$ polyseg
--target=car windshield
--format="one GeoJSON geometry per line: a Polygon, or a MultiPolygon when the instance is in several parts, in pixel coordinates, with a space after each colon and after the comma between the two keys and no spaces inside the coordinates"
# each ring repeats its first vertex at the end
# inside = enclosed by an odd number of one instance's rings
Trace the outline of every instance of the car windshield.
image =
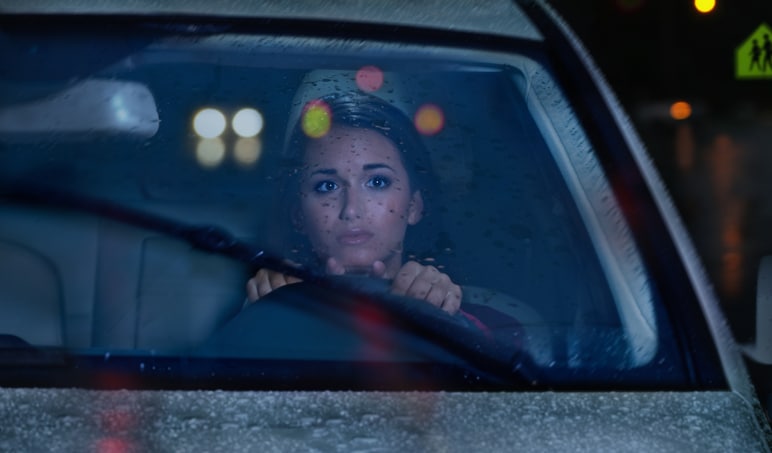
{"type": "MultiPolygon", "coordinates": [[[[476,371],[475,353],[492,359],[521,381],[559,385],[686,386],[695,384],[658,289],[613,185],[537,40],[513,39],[505,52],[347,38],[260,34],[225,27],[159,26],[152,23],[99,28],[86,21],[77,29],[57,25],[40,32],[9,26],[0,35],[0,180],[2,184],[0,235],[0,333],[11,364],[28,366],[30,350],[64,352],[58,359],[93,371],[119,362],[148,374],[162,366],[197,363],[196,376],[245,372],[258,383],[260,372],[292,377],[290,388],[308,387],[315,377],[347,373],[369,364],[380,370],[444,364],[476,371]],[[450,278],[436,304],[426,294],[392,291],[401,273],[388,271],[393,261],[396,269],[408,262],[450,278]],[[335,247],[354,252],[376,242],[390,249],[384,264],[347,267],[335,247]],[[260,268],[284,275],[291,283],[250,301],[247,284],[260,268]],[[375,120],[356,116],[344,125],[337,108],[374,104],[375,120]],[[406,231],[391,244],[384,238],[392,220],[406,231]],[[395,201],[376,198],[397,187],[407,196],[395,201]],[[342,233],[334,229],[345,217],[362,220],[342,233]],[[392,106],[407,123],[378,117],[392,106]],[[375,205],[386,211],[382,221],[367,220],[375,205]],[[351,147],[350,155],[330,161],[341,148],[351,147]],[[458,285],[460,306],[445,305],[455,294],[458,285]],[[397,154],[376,154],[383,147],[397,154]]],[[[412,385],[395,372],[380,377],[412,385]]]]}

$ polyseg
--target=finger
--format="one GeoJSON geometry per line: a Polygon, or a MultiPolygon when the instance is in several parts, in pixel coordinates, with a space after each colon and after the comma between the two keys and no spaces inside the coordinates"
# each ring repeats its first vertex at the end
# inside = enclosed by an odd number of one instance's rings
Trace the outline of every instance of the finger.
{"type": "Polygon", "coordinates": [[[459,311],[460,307],[461,307],[462,293],[460,286],[453,284],[448,290],[444,298],[441,306],[442,310],[447,312],[450,314],[454,314],[459,311]]]}
{"type": "Polygon", "coordinates": [[[273,272],[270,281],[271,286],[272,290],[275,290],[286,285],[291,284],[302,282],[302,279],[297,277],[284,274],[283,273],[273,272]]]}
{"type": "Polygon", "coordinates": [[[407,291],[408,296],[427,301],[436,306],[440,307],[449,287],[452,283],[447,275],[440,272],[434,266],[422,266],[421,270],[407,291]]]}
{"type": "Polygon", "coordinates": [[[326,262],[326,273],[332,275],[344,275],[346,271],[344,267],[333,257],[329,257],[326,262]]]}
{"type": "MultiPolygon", "coordinates": [[[[442,282],[442,276],[446,277],[448,284],[450,280],[446,275],[442,273],[436,268],[430,265],[426,266],[418,264],[420,269],[418,273],[414,279],[413,284],[424,282],[426,282],[431,285],[436,285],[442,282]]],[[[412,290],[408,289],[408,293],[412,290]]]]}
{"type": "Polygon", "coordinates": [[[438,307],[442,307],[446,299],[449,292],[454,285],[448,276],[435,268],[426,269],[419,277],[427,280],[431,285],[431,289],[424,299],[429,302],[438,307]]]}
{"type": "Polygon", "coordinates": [[[408,261],[398,271],[392,283],[392,293],[399,295],[406,295],[408,290],[422,270],[422,266],[414,261],[408,261]]]}
{"type": "Polygon", "coordinates": [[[271,292],[279,288],[288,284],[297,283],[303,280],[293,276],[288,276],[279,272],[264,269],[260,269],[255,276],[247,281],[247,296],[249,301],[253,302],[265,296],[271,292]]]}
{"type": "MultiPolygon", "coordinates": [[[[406,292],[406,295],[417,299],[429,301],[428,297],[434,286],[441,284],[441,277],[445,275],[441,273],[433,266],[424,266],[419,264],[420,271],[408,288],[406,292]]],[[[438,305],[442,300],[437,300],[438,305]]],[[[449,278],[447,280],[449,283],[449,278]]]]}
{"type": "MultiPolygon", "coordinates": [[[[302,282],[301,278],[292,275],[286,274],[281,274],[284,279],[281,286],[283,286],[287,284],[291,284],[295,283],[302,282]]],[[[301,264],[288,259],[284,259],[283,262],[287,265],[296,269],[303,269],[301,264]]],[[[273,289],[277,289],[275,286],[273,289]]]]}
{"type": "Polygon", "coordinates": [[[258,299],[270,293],[273,289],[271,285],[269,271],[265,269],[260,269],[256,275],[255,279],[257,280],[258,299]]]}
{"type": "Polygon", "coordinates": [[[259,298],[264,297],[274,290],[274,284],[276,280],[276,274],[278,273],[267,269],[260,269],[257,273],[255,278],[257,281],[257,297],[259,298]]]}
{"type": "Polygon", "coordinates": [[[379,260],[378,260],[373,263],[372,268],[372,276],[380,278],[384,276],[386,268],[385,263],[379,260]]]}
{"type": "Polygon", "coordinates": [[[268,271],[269,279],[271,290],[275,290],[287,284],[286,275],[282,273],[274,271],[268,271]]]}
{"type": "Polygon", "coordinates": [[[270,293],[286,285],[302,282],[302,279],[293,276],[289,276],[276,272],[271,271],[270,276],[262,281],[258,285],[258,298],[262,298],[266,296],[270,293]]]}
{"type": "Polygon", "coordinates": [[[258,288],[258,284],[255,276],[254,278],[249,279],[246,284],[247,298],[250,302],[256,301],[259,297],[258,288]]]}

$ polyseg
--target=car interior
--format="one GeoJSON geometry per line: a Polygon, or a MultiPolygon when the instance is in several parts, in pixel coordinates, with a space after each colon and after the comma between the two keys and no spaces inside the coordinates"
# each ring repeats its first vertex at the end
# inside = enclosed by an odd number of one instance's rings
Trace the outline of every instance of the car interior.
{"type": "MultiPolygon", "coordinates": [[[[195,46],[151,46],[110,62],[85,78],[30,83],[23,98],[0,104],[0,177],[7,187],[38,185],[55,194],[59,191],[136,210],[189,225],[215,225],[258,248],[273,252],[274,245],[265,232],[273,219],[270,201],[276,196],[275,165],[282,146],[293,97],[309,67],[307,61],[273,55],[263,59],[238,53],[217,59],[206,43],[195,46]],[[131,118],[132,128],[117,120],[94,130],[62,130],[52,134],[14,130],[3,120],[26,108],[51,109],[50,100],[79,83],[92,84],[110,80],[120,102],[100,91],[77,105],[77,111],[62,110],[54,123],[112,102],[103,117],[131,118]],[[258,109],[265,119],[265,130],[251,142],[253,161],[237,157],[238,136],[223,136],[221,152],[207,155],[206,140],[192,131],[192,115],[207,106],[230,114],[245,105],[258,109]],[[126,85],[145,87],[127,91],[126,85]]],[[[556,358],[569,363],[573,331],[581,324],[603,332],[620,330],[619,316],[601,264],[574,200],[515,79],[522,76],[514,68],[471,64],[455,66],[383,59],[384,71],[405,77],[413,88],[407,109],[429,101],[442,107],[445,119],[441,133],[425,137],[441,192],[437,240],[421,254],[465,286],[473,303],[511,313],[533,332],[533,342],[550,350],[537,356],[542,364],[556,358]]],[[[243,308],[246,281],[255,270],[230,258],[198,250],[177,237],[131,224],[112,214],[57,205],[55,196],[41,206],[6,195],[0,206],[0,333],[16,336],[33,345],[79,349],[185,351],[201,343],[243,308]]],[[[361,57],[338,64],[353,71],[368,60],[361,57]]],[[[607,338],[599,334],[596,348],[607,338]]]]}

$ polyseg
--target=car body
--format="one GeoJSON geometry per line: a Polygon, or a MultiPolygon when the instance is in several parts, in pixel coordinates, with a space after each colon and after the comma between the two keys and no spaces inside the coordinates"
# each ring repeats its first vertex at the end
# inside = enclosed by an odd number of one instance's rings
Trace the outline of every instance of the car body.
{"type": "Polygon", "coordinates": [[[188,451],[386,450],[681,451],[768,451],[769,427],[737,348],[678,215],[632,126],[587,53],[553,10],[542,2],[295,2],[230,2],[223,5],[186,1],[147,6],[144,2],[0,4],[2,58],[0,115],[2,300],[3,363],[0,378],[1,445],[9,450],[188,451]],[[377,279],[351,280],[300,272],[305,281],[244,308],[244,284],[258,266],[294,272],[273,237],[281,189],[276,173],[286,170],[287,125],[308,112],[307,101],[327,91],[371,90],[410,116],[423,135],[438,182],[433,232],[412,258],[436,265],[464,286],[463,304],[489,327],[483,333],[428,305],[384,293],[377,279]],[[239,133],[234,114],[247,105],[261,119],[255,133],[239,133]],[[374,71],[377,86],[352,87],[363,68],[374,71]],[[215,118],[202,122],[216,130],[199,129],[194,117],[204,109],[215,118]],[[433,108],[426,123],[419,113],[433,108]]]}

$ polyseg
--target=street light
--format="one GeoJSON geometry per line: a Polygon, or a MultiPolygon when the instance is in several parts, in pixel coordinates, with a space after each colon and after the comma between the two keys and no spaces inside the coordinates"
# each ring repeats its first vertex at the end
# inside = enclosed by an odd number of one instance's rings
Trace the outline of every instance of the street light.
{"type": "Polygon", "coordinates": [[[712,12],[716,6],[716,0],[694,0],[694,5],[698,12],[705,14],[712,12]]]}

